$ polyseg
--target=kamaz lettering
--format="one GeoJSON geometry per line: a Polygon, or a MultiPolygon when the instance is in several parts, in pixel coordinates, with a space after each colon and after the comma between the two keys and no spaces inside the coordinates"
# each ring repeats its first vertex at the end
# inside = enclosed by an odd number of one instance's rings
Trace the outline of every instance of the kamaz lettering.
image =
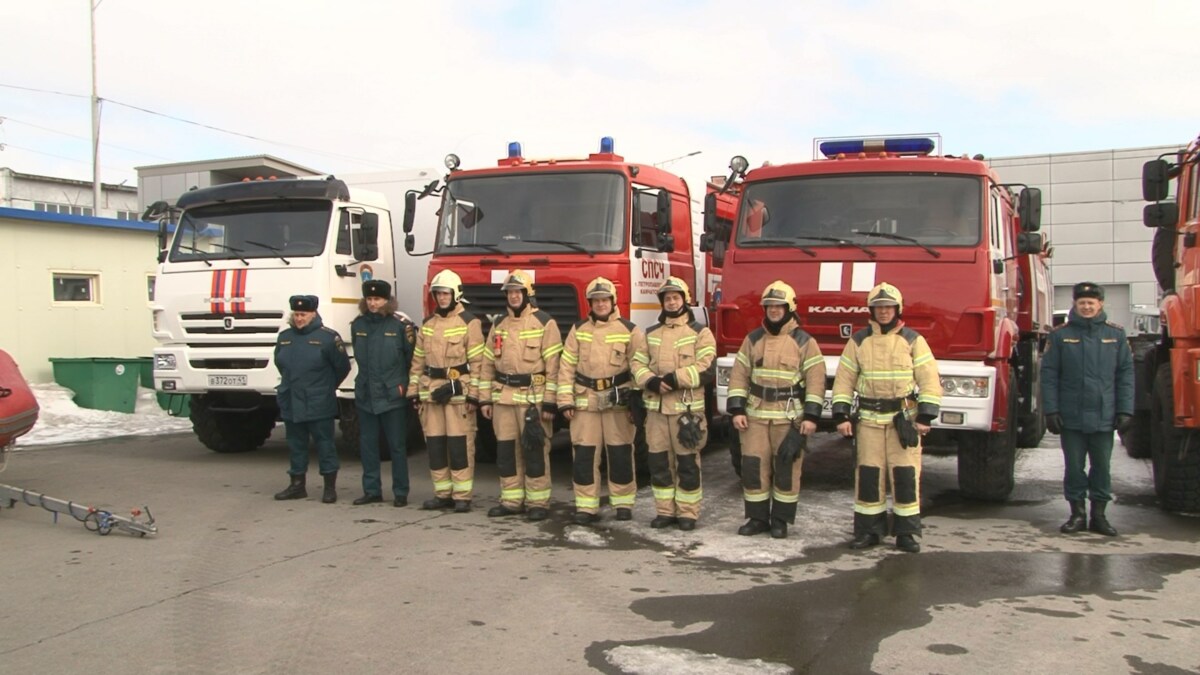
{"type": "Polygon", "coordinates": [[[869,310],[864,306],[808,306],[808,313],[819,314],[846,313],[863,314],[867,314],[869,310]]]}

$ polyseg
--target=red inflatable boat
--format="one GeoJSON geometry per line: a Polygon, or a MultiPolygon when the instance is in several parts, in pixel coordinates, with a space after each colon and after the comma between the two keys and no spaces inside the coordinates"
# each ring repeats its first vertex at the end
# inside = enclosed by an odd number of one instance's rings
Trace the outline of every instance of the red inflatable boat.
{"type": "Polygon", "coordinates": [[[38,419],[39,407],[35,397],[22,376],[16,364],[7,352],[0,350],[0,448],[7,446],[17,438],[30,430],[38,419]]]}

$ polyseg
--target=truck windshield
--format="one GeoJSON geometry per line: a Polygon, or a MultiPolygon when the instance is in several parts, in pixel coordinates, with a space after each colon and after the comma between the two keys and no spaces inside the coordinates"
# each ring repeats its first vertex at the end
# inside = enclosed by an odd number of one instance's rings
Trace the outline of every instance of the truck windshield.
{"type": "MultiPolygon", "coordinates": [[[[742,200],[737,229],[737,245],[743,247],[776,247],[772,240],[803,238],[826,238],[849,243],[869,243],[871,247],[952,246],[977,246],[981,237],[981,178],[968,176],[926,175],[877,175],[810,176],[748,185],[742,200]]],[[[820,247],[818,240],[806,245],[820,247]]]]}
{"type": "Polygon", "coordinates": [[[506,253],[586,250],[591,253],[622,251],[625,243],[626,181],[621,174],[569,172],[451,179],[440,215],[436,253],[460,253],[499,249],[506,253]]]}
{"type": "Polygon", "coordinates": [[[332,206],[329,202],[312,200],[286,201],[273,200],[268,202],[241,202],[197,207],[186,211],[181,218],[169,257],[172,262],[207,260],[292,257],[313,257],[321,254],[324,250],[331,219],[332,206]]]}

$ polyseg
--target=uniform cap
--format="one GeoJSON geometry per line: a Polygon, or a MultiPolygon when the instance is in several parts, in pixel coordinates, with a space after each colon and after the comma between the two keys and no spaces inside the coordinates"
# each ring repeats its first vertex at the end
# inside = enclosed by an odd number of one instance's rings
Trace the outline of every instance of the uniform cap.
{"type": "Polygon", "coordinates": [[[1073,290],[1073,300],[1077,300],[1083,298],[1093,298],[1102,301],[1105,299],[1105,290],[1100,286],[1092,282],[1081,282],[1074,285],[1073,290]]]}
{"type": "Polygon", "coordinates": [[[391,286],[387,281],[373,279],[364,281],[362,287],[362,294],[364,298],[370,297],[374,297],[386,299],[390,299],[391,295],[391,286]]]}
{"type": "Polygon", "coordinates": [[[312,295],[294,295],[289,298],[289,303],[291,311],[297,311],[316,312],[319,305],[319,297],[312,295]]]}

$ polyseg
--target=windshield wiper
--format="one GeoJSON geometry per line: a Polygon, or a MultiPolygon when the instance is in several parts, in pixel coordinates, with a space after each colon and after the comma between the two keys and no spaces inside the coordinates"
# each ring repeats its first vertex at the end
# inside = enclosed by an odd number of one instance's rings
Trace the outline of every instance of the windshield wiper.
{"type": "Polygon", "coordinates": [[[941,256],[941,253],[914,238],[906,236],[883,232],[867,231],[858,231],[854,233],[861,236],[886,238],[892,240],[908,242],[922,248],[936,258],[941,256]]]}
{"type": "Polygon", "coordinates": [[[482,243],[469,243],[467,244],[450,244],[444,245],[440,248],[480,248],[500,254],[506,257],[511,257],[511,254],[496,244],[482,243]]]}
{"type": "Polygon", "coordinates": [[[244,250],[214,242],[210,244],[235,253],[237,258],[247,266],[249,266],[249,261],[239,254],[244,252],[244,250]]]}
{"type": "Polygon", "coordinates": [[[780,239],[760,239],[752,240],[757,244],[764,244],[782,246],[788,246],[796,248],[800,250],[811,257],[815,257],[817,253],[805,246],[795,239],[780,239]]]}
{"type": "Polygon", "coordinates": [[[269,250],[278,254],[277,256],[287,265],[290,265],[290,261],[283,256],[279,248],[266,244],[255,241],[246,240],[246,244],[254,245],[269,250]]]}
{"type": "Polygon", "coordinates": [[[181,245],[177,248],[186,250],[200,255],[202,260],[207,266],[212,267],[212,263],[208,259],[208,252],[189,246],[181,245]]]}
{"type": "Polygon", "coordinates": [[[780,241],[794,244],[798,240],[822,241],[834,243],[838,246],[851,246],[861,250],[872,258],[876,257],[877,253],[872,249],[859,243],[836,237],[809,235],[799,235],[790,239],[772,240],[760,240],[769,242],[776,241],[780,241]]]}
{"type": "Polygon", "coordinates": [[[590,258],[596,255],[590,250],[578,243],[561,240],[539,239],[525,239],[520,240],[527,243],[538,243],[559,245],[588,254],[590,258]]]}

